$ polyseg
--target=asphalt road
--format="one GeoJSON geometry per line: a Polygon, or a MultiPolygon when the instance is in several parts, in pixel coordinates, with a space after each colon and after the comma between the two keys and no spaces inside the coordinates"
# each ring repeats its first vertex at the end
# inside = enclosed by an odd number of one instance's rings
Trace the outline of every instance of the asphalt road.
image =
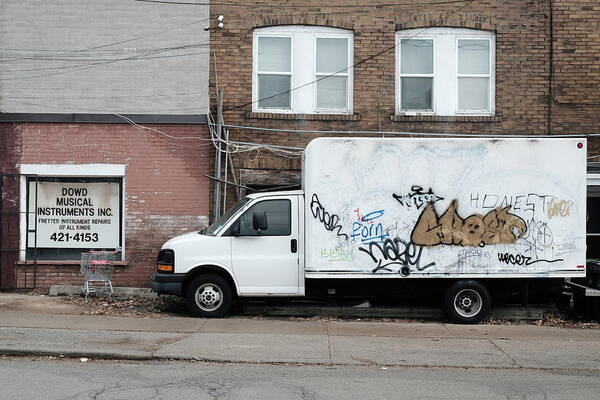
{"type": "Polygon", "coordinates": [[[296,399],[305,400],[328,399],[505,399],[597,399],[600,391],[600,374],[596,371],[463,368],[389,368],[377,366],[322,366],[184,362],[180,361],[160,362],[137,362],[60,360],[12,358],[2,358],[0,362],[0,399],[82,400],[87,399],[105,400],[196,399],[296,399]]]}

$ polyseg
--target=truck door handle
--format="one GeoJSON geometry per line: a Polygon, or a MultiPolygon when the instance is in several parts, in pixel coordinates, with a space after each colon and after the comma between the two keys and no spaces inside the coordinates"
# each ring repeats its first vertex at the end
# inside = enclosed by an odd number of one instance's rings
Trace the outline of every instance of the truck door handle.
{"type": "Polygon", "coordinates": [[[291,239],[291,252],[293,253],[297,253],[297,240],[295,239],[291,239]]]}

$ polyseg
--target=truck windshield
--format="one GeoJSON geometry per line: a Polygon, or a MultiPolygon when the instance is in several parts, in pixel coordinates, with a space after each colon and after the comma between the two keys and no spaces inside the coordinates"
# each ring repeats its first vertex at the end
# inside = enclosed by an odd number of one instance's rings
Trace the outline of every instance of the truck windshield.
{"type": "Polygon", "coordinates": [[[208,227],[203,235],[214,236],[217,231],[219,231],[222,226],[226,224],[229,219],[238,211],[244,207],[251,199],[247,197],[245,197],[233,207],[226,212],[208,227]]]}

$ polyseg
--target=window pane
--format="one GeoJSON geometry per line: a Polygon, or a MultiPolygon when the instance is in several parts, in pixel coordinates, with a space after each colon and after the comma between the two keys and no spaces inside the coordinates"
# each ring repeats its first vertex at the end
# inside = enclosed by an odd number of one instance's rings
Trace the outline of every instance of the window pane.
{"type": "Polygon", "coordinates": [[[263,72],[291,72],[291,38],[287,37],[258,37],[258,71],[263,72]]]}
{"type": "Polygon", "coordinates": [[[433,78],[401,78],[401,108],[407,110],[432,110],[432,86],[433,78]]]}
{"type": "Polygon", "coordinates": [[[290,108],[290,89],[291,77],[287,75],[264,75],[262,74],[258,76],[259,85],[258,96],[259,99],[258,104],[258,108],[290,108]]]}
{"type": "Polygon", "coordinates": [[[317,38],[316,43],[316,73],[333,73],[338,72],[348,67],[348,40],[343,38],[317,38]]]}
{"type": "Polygon", "coordinates": [[[289,236],[291,233],[291,204],[289,200],[269,200],[258,203],[243,214],[240,218],[240,235],[247,236],[289,236]],[[259,233],[253,229],[253,212],[265,212],[267,221],[267,229],[259,233]]]}
{"type": "Polygon", "coordinates": [[[458,64],[459,74],[490,74],[490,42],[487,40],[458,40],[458,64]]]}
{"type": "Polygon", "coordinates": [[[459,110],[488,110],[488,78],[458,78],[459,94],[459,110]]]}
{"type": "Polygon", "coordinates": [[[421,40],[405,39],[401,41],[401,73],[412,74],[426,74],[433,73],[433,40],[421,40]]]}
{"type": "Polygon", "coordinates": [[[328,77],[317,82],[317,108],[330,108],[343,109],[347,108],[347,77],[335,76],[328,77]]]}
{"type": "Polygon", "coordinates": [[[587,247],[586,256],[587,259],[593,259],[597,260],[600,259],[600,237],[596,236],[587,236],[586,239],[586,243],[587,247]]]}
{"type": "Polygon", "coordinates": [[[600,197],[590,197],[588,194],[587,201],[587,218],[586,231],[589,233],[600,233],[600,197]]]}

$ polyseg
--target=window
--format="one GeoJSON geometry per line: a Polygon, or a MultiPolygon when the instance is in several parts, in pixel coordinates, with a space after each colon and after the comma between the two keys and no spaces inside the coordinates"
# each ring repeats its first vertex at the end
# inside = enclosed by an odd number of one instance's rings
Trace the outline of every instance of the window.
{"type": "Polygon", "coordinates": [[[122,246],[122,178],[44,177],[28,177],[27,182],[27,219],[26,224],[27,228],[26,243],[28,259],[34,258],[48,260],[79,260],[82,252],[92,249],[120,251],[122,246]]]}
{"type": "Polygon", "coordinates": [[[397,81],[396,114],[425,114],[445,116],[464,115],[494,115],[494,90],[495,86],[494,65],[495,42],[493,33],[469,29],[441,28],[430,28],[425,31],[418,29],[399,31],[396,35],[397,62],[396,69],[397,81]]]}
{"type": "Polygon", "coordinates": [[[258,112],[289,113],[339,113],[346,114],[352,112],[352,59],[353,35],[350,31],[334,28],[302,26],[280,26],[256,29],[254,33],[253,78],[253,111],[258,112]]]}
{"type": "Polygon", "coordinates": [[[400,43],[402,57],[400,66],[401,84],[402,89],[401,94],[402,109],[432,111],[432,97],[434,70],[433,69],[433,39],[402,39],[400,43]]]}
{"type": "Polygon", "coordinates": [[[291,202],[288,200],[266,200],[258,203],[245,212],[240,218],[240,236],[287,236],[291,235],[291,202]],[[253,213],[265,212],[267,221],[267,229],[261,232],[253,230],[253,213]]]}
{"type": "Polygon", "coordinates": [[[587,236],[586,234],[587,250],[587,259],[592,259],[596,261],[600,260],[600,185],[587,185],[587,219],[586,228],[587,236]]]}

